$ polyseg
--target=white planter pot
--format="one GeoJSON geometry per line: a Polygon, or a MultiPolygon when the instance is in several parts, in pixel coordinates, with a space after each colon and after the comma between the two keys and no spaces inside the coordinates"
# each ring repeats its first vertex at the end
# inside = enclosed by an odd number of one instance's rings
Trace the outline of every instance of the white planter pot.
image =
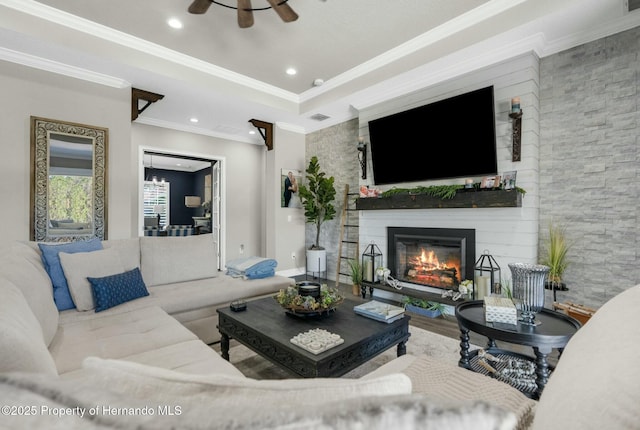
{"type": "Polygon", "coordinates": [[[307,272],[326,272],[326,250],[306,250],[306,268],[307,272]]]}

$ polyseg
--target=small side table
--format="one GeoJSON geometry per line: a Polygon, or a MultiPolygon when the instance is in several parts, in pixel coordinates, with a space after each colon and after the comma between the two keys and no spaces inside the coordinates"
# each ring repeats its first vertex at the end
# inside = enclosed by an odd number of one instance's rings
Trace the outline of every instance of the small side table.
{"type": "Polygon", "coordinates": [[[512,325],[497,323],[487,323],[484,317],[483,300],[460,303],[456,306],[455,313],[460,330],[461,348],[459,366],[475,371],[471,362],[475,354],[469,352],[469,331],[483,335],[488,338],[487,352],[504,353],[496,347],[495,340],[521,345],[532,346],[536,359],[513,353],[511,355],[534,360],[536,371],[536,389],[532,392],[522,392],[536,399],[539,398],[548,380],[550,373],[547,357],[554,348],[559,350],[560,354],[570,339],[581,326],[580,322],[564,314],[546,309],[544,309],[536,315],[536,319],[541,323],[536,326],[522,324],[512,325]]]}

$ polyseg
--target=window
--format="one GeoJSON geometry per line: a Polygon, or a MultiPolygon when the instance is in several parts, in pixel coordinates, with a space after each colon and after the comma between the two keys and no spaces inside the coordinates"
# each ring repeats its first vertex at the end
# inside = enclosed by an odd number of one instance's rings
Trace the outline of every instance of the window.
{"type": "Polygon", "coordinates": [[[170,183],[163,181],[144,181],[144,194],[143,203],[144,217],[153,217],[160,214],[160,226],[165,226],[169,225],[170,219],[169,220],[170,183]]]}

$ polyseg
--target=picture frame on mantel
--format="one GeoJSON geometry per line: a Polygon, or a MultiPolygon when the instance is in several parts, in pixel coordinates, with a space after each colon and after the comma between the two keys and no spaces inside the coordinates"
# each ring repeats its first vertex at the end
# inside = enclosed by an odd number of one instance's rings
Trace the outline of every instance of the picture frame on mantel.
{"type": "Polygon", "coordinates": [[[496,187],[499,187],[501,183],[501,176],[497,175],[499,176],[487,176],[483,177],[481,183],[480,188],[483,189],[492,189],[496,187]]]}
{"type": "Polygon", "coordinates": [[[285,208],[302,208],[302,204],[298,192],[298,188],[301,183],[302,177],[302,171],[299,169],[289,169],[283,168],[281,171],[281,192],[280,197],[281,203],[281,207],[285,208]]]}
{"type": "Polygon", "coordinates": [[[508,172],[504,172],[502,176],[502,188],[505,190],[511,190],[516,188],[516,181],[517,171],[510,171],[508,172]]]}

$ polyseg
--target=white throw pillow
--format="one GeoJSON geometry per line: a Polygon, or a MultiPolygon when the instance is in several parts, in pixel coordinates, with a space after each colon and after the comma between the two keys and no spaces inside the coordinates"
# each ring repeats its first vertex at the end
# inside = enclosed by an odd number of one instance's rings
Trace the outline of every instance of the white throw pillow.
{"type": "Polygon", "coordinates": [[[89,357],[83,361],[83,368],[105,375],[111,388],[118,390],[119,383],[124,391],[135,387],[136,395],[149,400],[171,400],[178,396],[206,396],[226,406],[231,406],[241,402],[247,405],[289,404],[311,405],[322,400],[341,400],[366,396],[410,394],[412,387],[411,381],[406,375],[398,373],[369,379],[325,378],[270,380],[259,380],[222,374],[211,374],[197,375],[184,373],[127,361],[89,357]]]}
{"type": "Polygon", "coordinates": [[[134,238],[128,239],[122,239],[104,240],[102,243],[104,249],[109,248],[113,248],[117,249],[120,259],[124,266],[126,272],[140,267],[140,241],[138,237],[134,238]]]}
{"type": "Polygon", "coordinates": [[[69,253],[60,252],[59,255],[61,263],[67,282],[71,296],[78,311],[86,311],[95,309],[96,306],[91,285],[87,278],[90,277],[98,278],[118,274],[125,271],[124,265],[121,261],[116,248],[108,248],[102,250],[89,252],[69,253]]]}

